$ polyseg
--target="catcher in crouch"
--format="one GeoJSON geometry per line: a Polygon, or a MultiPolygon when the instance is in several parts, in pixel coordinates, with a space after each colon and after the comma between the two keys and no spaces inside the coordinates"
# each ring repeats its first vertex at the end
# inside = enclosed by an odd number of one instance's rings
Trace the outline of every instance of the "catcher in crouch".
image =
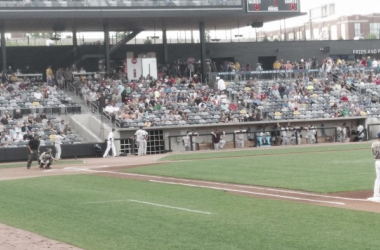
{"type": "Polygon", "coordinates": [[[39,161],[40,167],[38,168],[43,169],[50,169],[50,166],[53,162],[52,149],[48,148],[50,149],[48,149],[40,155],[39,161]]]}

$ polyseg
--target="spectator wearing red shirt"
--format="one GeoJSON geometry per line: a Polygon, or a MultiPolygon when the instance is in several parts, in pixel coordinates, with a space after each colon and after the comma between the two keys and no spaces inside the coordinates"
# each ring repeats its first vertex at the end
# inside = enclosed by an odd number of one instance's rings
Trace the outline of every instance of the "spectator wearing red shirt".
{"type": "Polygon", "coordinates": [[[363,56],[362,62],[361,60],[361,64],[363,67],[367,67],[367,61],[363,56]]]}
{"type": "Polygon", "coordinates": [[[346,95],[344,95],[341,97],[341,101],[344,102],[348,102],[349,101],[346,95]]]}
{"type": "Polygon", "coordinates": [[[376,85],[380,85],[380,76],[377,76],[377,78],[375,80],[376,85]]]}

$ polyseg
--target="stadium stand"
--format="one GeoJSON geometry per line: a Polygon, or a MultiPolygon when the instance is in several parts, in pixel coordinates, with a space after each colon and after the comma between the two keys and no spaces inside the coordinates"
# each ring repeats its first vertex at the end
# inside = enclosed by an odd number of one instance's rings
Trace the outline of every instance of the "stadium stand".
{"type": "Polygon", "coordinates": [[[41,139],[41,145],[46,146],[53,145],[52,139],[52,134],[59,132],[67,136],[62,144],[73,144],[80,143],[79,139],[73,135],[71,129],[65,121],[58,117],[71,113],[81,113],[81,106],[73,102],[69,96],[65,92],[54,85],[49,86],[40,79],[33,78],[29,79],[25,75],[24,78],[18,78],[11,80],[13,78],[4,79],[0,87],[0,114],[1,118],[0,125],[0,147],[26,147],[28,141],[31,136],[36,133],[40,135],[41,139]]]}

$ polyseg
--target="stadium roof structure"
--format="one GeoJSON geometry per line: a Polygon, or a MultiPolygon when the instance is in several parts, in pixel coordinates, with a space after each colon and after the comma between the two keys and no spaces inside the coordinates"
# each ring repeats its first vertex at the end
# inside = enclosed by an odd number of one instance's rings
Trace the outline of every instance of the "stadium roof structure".
{"type": "MultiPolygon", "coordinates": [[[[199,1],[201,5],[196,5],[195,1],[191,1],[194,5],[164,6],[117,6],[118,2],[127,2],[119,0],[117,1],[110,0],[110,2],[115,2],[115,6],[92,6],[86,7],[81,5],[77,7],[75,5],[70,7],[54,7],[54,2],[61,2],[59,1],[40,1],[45,5],[37,5],[32,7],[5,5],[3,3],[14,1],[0,1],[0,21],[4,26],[7,32],[47,32],[54,31],[53,26],[58,25],[65,28],[65,31],[71,31],[75,26],[75,30],[80,32],[91,31],[103,31],[103,23],[107,23],[110,31],[154,30],[190,30],[199,29],[199,22],[204,22],[205,29],[231,29],[240,27],[249,26],[253,23],[262,23],[304,15],[298,11],[279,11],[275,12],[261,11],[253,12],[247,11],[247,0],[234,0],[235,5],[205,5],[206,2],[216,1],[223,2],[218,0],[205,0],[199,1]]],[[[154,0],[142,0],[146,2],[154,2],[154,0]]],[[[162,2],[167,0],[156,0],[156,2],[162,2]]],[[[139,0],[128,0],[137,2],[139,0]]],[[[180,0],[188,2],[191,0],[180,0]]]]}
{"type": "MultiPolygon", "coordinates": [[[[64,0],[1,0],[0,5],[0,18],[2,61],[3,71],[7,65],[5,32],[73,32],[73,56],[75,63],[82,61],[85,57],[77,58],[77,43],[76,32],[97,31],[104,31],[104,57],[107,73],[110,69],[110,54],[120,48],[140,32],[146,30],[160,30],[164,31],[175,30],[200,30],[200,48],[202,72],[206,72],[206,50],[205,31],[212,29],[232,29],[247,26],[262,27],[263,23],[278,20],[294,17],[301,15],[299,0],[64,0]],[[109,42],[109,31],[133,31],[111,48],[109,42]]],[[[163,31],[163,47],[166,63],[168,54],[166,35],[163,31]]],[[[202,74],[202,81],[205,82],[206,74],[202,74]]]]}

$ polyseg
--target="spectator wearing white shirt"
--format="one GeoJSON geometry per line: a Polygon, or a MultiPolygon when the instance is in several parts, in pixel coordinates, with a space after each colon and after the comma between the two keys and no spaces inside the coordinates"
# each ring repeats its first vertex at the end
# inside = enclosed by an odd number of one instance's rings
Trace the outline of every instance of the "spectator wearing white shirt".
{"type": "Polygon", "coordinates": [[[87,96],[90,91],[90,90],[87,85],[86,83],[82,88],[81,91],[82,96],[84,99],[87,104],[87,96]]]}
{"type": "Polygon", "coordinates": [[[23,141],[23,135],[19,132],[21,131],[16,131],[16,133],[13,137],[13,139],[15,142],[19,142],[23,141]]]}
{"type": "Polygon", "coordinates": [[[64,129],[66,125],[64,121],[65,120],[61,120],[61,121],[58,126],[58,130],[59,132],[63,132],[64,129]]]}
{"type": "Polygon", "coordinates": [[[110,115],[115,113],[115,110],[112,104],[110,103],[109,103],[104,110],[106,113],[110,114],[110,115]]]}
{"type": "Polygon", "coordinates": [[[217,81],[218,79],[217,86],[218,90],[221,91],[225,90],[226,89],[226,85],[224,81],[224,80],[219,77],[216,77],[217,81]]]}
{"type": "Polygon", "coordinates": [[[33,94],[34,98],[38,100],[42,100],[43,99],[43,95],[40,91],[40,90],[37,89],[35,93],[33,94]]]}

